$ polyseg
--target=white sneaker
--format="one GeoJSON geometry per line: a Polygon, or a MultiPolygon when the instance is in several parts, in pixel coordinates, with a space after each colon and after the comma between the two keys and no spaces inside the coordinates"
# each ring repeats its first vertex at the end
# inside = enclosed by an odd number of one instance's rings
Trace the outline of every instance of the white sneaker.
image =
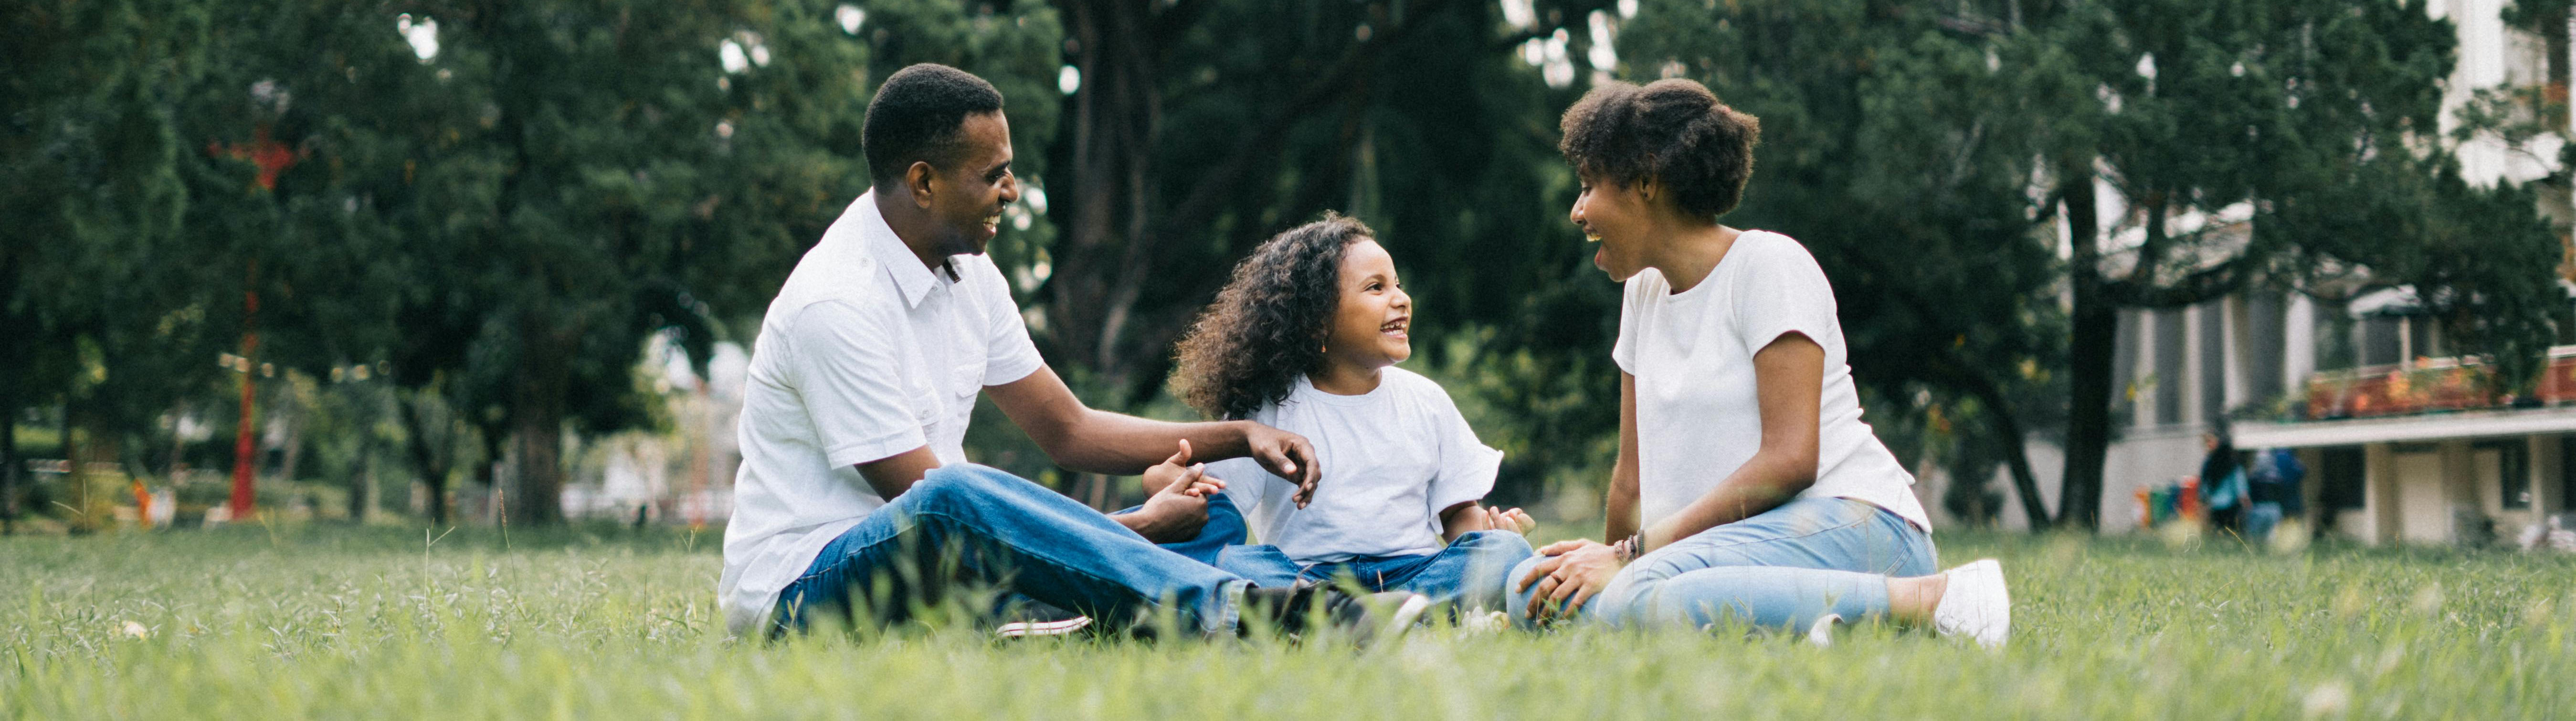
{"type": "Polygon", "coordinates": [[[2004,646],[2010,631],[2010,600],[1999,561],[1988,557],[1945,571],[1946,589],[1933,614],[1933,627],[1941,635],[1964,635],[1986,648],[1998,649],[2004,646]]]}

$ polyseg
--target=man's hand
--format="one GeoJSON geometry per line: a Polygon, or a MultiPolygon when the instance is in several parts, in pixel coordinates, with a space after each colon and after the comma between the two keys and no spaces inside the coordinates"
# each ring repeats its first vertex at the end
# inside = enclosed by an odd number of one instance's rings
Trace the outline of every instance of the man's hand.
{"type": "Polygon", "coordinates": [[[1536,522],[1519,508],[1504,509],[1468,502],[1454,507],[1443,514],[1444,541],[1453,541],[1466,533],[1491,530],[1506,530],[1524,534],[1535,529],[1536,522]]]}
{"type": "Polygon", "coordinates": [[[1517,581],[1515,590],[1532,589],[1531,603],[1523,610],[1527,617],[1538,620],[1569,616],[1606,586],[1623,565],[1612,547],[1590,540],[1556,542],[1537,550],[1546,558],[1534,566],[1530,573],[1517,581]]]}
{"type": "Polygon", "coordinates": [[[1294,504],[1302,509],[1310,503],[1320,477],[1320,467],[1311,443],[1303,436],[1245,420],[1243,433],[1248,454],[1270,473],[1296,484],[1299,490],[1291,497],[1294,504]]]}
{"type": "Polygon", "coordinates": [[[1111,517],[1154,543],[1169,543],[1195,538],[1208,519],[1206,507],[1208,497],[1224,489],[1225,481],[1205,476],[1205,464],[1189,464],[1190,452],[1188,441],[1179,442],[1179,451],[1162,463],[1147,469],[1144,483],[1153,492],[1141,509],[1133,513],[1116,515],[1111,517]]]}

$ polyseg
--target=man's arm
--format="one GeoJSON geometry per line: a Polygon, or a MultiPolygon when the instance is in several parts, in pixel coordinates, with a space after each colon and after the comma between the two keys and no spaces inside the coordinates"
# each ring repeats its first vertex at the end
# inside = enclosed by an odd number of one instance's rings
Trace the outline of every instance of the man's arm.
{"type": "Polygon", "coordinates": [[[1300,483],[1297,501],[1301,508],[1310,496],[1320,471],[1312,447],[1304,437],[1247,421],[1181,423],[1152,420],[1092,409],[1081,402],[1051,369],[1043,366],[1017,382],[985,387],[997,406],[1033,439],[1056,464],[1072,470],[1133,476],[1170,456],[1177,444],[1186,440],[1201,461],[1251,456],[1271,473],[1300,483]]]}
{"type": "Polygon", "coordinates": [[[926,445],[886,458],[857,464],[856,468],[881,499],[891,500],[903,493],[925,476],[927,471],[942,465],[926,445]]]}

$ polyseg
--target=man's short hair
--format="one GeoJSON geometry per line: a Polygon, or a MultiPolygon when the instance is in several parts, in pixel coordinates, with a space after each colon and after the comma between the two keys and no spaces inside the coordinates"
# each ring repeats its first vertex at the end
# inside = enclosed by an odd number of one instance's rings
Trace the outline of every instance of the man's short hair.
{"type": "Polygon", "coordinates": [[[1710,90],[1696,81],[1675,78],[1657,81],[1641,87],[1627,82],[1611,82],[1595,87],[1563,115],[1560,150],[1577,171],[1599,181],[1629,187],[1648,180],[1658,181],[1681,212],[1713,219],[1736,208],[1752,171],[1752,151],[1759,139],[1759,119],[1722,104],[1710,90]]]}
{"type": "Polygon", "coordinates": [[[927,162],[936,167],[951,167],[967,149],[962,138],[962,125],[968,116],[1002,111],[1004,98],[990,83],[972,74],[946,65],[923,63],[903,68],[887,78],[868,105],[862,128],[863,150],[875,187],[891,187],[914,162],[927,162]]]}

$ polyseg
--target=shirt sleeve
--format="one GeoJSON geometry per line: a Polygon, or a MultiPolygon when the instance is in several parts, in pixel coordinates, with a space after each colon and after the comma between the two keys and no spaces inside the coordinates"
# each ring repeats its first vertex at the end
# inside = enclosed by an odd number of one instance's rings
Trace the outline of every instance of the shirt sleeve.
{"type": "Polygon", "coordinates": [[[793,352],[791,362],[797,388],[828,463],[835,468],[879,460],[926,445],[926,437],[912,397],[903,378],[895,332],[900,320],[847,301],[826,301],[804,307],[786,331],[793,352]]]}
{"type": "MultiPolygon", "coordinates": [[[[1794,241],[1783,238],[1762,238],[1755,243],[1738,242],[1737,251],[1750,252],[1749,261],[1733,290],[1732,302],[1735,324],[1747,353],[1757,353],[1785,334],[1800,333],[1821,346],[1830,346],[1830,339],[1838,337],[1837,304],[1829,282],[1812,255],[1794,241]]],[[[1749,233],[1743,240],[1755,240],[1749,233]]]]}
{"type": "Polygon", "coordinates": [[[988,324],[986,328],[987,356],[983,385],[1003,385],[1023,379],[1044,365],[1043,359],[1035,347],[1015,300],[1011,295],[1007,280],[990,260],[975,263],[974,272],[986,276],[981,283],[988,324]]]}
{"type": "Polygon", "coordinates": [[[1622,371],[1636,376],[1636,336],[1640,322],[1637,318],[1641,280],[1640,276],[1633,276],[1623,283],[1622,299],[1617,333],[1612,352],[1613,361],[1622,371]]]}
{"type": "Polygon", "coordinates": [[[1437,524],[1437,514],[1453,505],[1482,499],[1492,490],[1503,453],[1482,443],[1448,395],[1435,382],[1426,378],[1420,380],[1424,395],[1420,403],[1429,410],[1439,454],[1437,471],[1428,492],[1429,508],[1437,524]]]}

